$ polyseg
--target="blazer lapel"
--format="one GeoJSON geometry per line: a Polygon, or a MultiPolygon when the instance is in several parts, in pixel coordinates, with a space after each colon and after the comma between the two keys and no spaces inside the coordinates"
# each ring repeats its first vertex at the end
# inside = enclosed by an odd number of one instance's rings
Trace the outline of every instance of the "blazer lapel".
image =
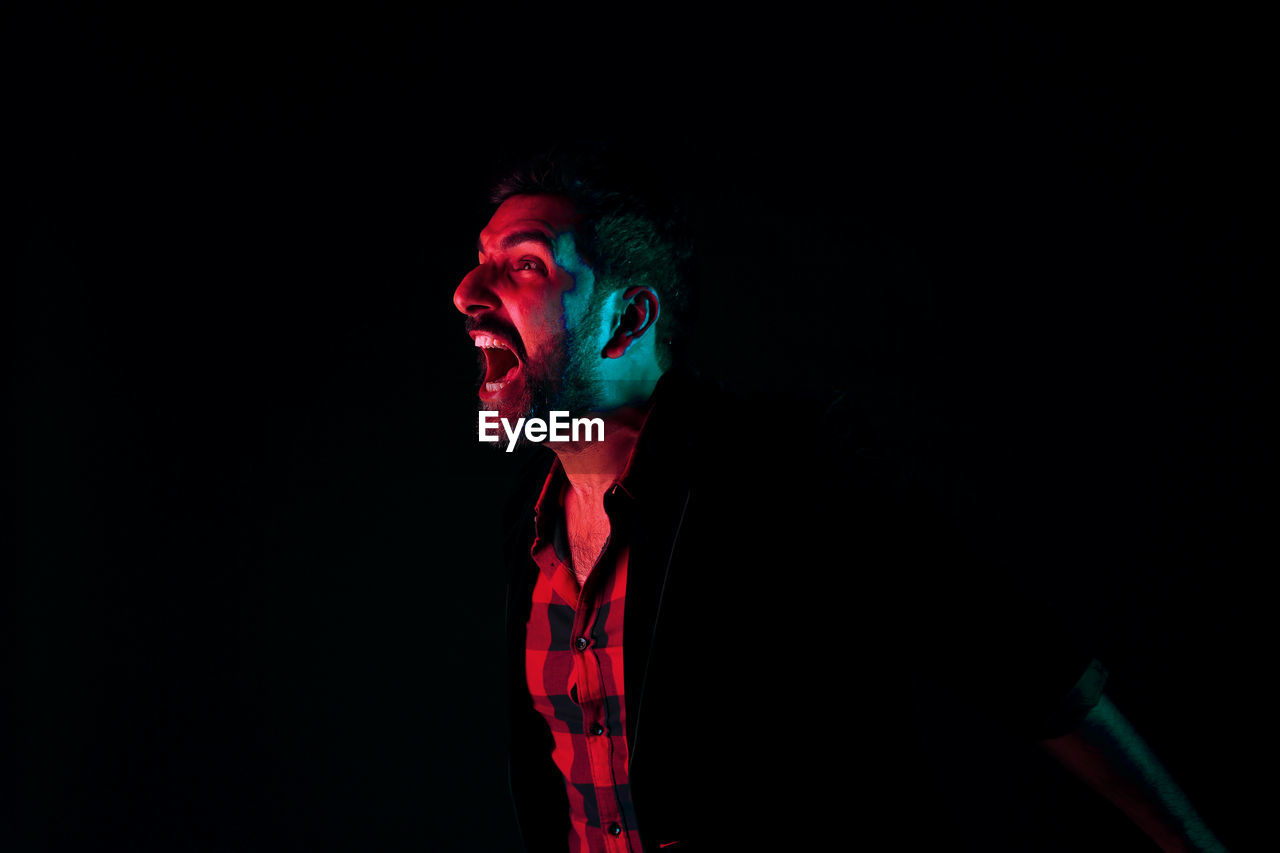
{"type": "Polygon", "coordinates": [[[655,393],[655,406],[644,428],[627,488],[633,498],[628,519],[630,548],[624,624],[624,667],[628,744],[631,763],[635,762],[655,639],[661,630],[664,596],[678,560],[678,547],[683,524],[692,497],[694,425],[688,418],[690,381],[681,374],[668,374],[655,393]]]}
{"type": "Polygon", "coordinates": [[[678,541],[691,496],[691,489],[686,486],[671,491],[659,506],[648,506],[636,513],[636,525],[628,570],[624,635],[624,671],[627,713],[627,734],[631,763],[636,760],[640,723],[655,639],[660,629],[664,596],[675,560],[678,541]]]}

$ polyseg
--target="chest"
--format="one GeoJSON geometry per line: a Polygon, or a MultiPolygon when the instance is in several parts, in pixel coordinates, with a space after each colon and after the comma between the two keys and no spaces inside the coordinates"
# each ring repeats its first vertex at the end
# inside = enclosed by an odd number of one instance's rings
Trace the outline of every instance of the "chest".
{"type": "Polygon", "coordinates": [[[569,542],[573,571],[580,585],[584,583],[598,559],[609,539],[611,528],[609,518],[603,507],[586,507],[573,500],[567,500],[564,507],[567,538],[569,542]]]}

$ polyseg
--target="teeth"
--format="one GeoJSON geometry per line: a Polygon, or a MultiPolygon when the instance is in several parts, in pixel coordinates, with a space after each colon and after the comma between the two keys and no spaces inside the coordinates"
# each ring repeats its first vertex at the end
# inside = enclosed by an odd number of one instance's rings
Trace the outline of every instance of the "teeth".
{"type": "Polygon", "coordinates": [[[474,346],[484,348],[495,348],[508,349],[500,340],[488,335],[477,335],[474,340],[474,346]]]}
{"type": "Polygon", "coordinates": [[[486,382],[484,385],[486,391],[493,392],[500,391],[505,386],[506,382],[486,382]]]}

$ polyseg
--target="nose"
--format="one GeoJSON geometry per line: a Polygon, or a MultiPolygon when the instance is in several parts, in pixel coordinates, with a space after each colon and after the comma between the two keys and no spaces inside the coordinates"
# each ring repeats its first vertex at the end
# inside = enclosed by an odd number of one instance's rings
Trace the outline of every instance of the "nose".
{"type": "Polygon", "coordinates": [[[454,293],[453,301],[456,308],[461,312],[468,315],[473,315],[488,310],[495,310],[498,306],[498,300],[488,283],[484,265],[479,265],[463,278],[454,293]]]}

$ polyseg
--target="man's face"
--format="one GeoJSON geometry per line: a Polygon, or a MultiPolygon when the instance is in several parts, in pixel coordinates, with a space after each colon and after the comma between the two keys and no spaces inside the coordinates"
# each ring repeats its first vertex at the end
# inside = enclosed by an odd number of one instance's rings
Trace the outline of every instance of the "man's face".
{"type": "Polygon", "coordinates": [[[546,195],[517,195],[502,203],[480,234],[478,265],[463,279],[454,294],[454,305],[467,316],[466,327],[481,355],[480,409],[497,411],[502,418],[543,417],[552,409],[578,414],[590,410],[596,384],[593,373],[603,341],[599,312],[590,309],[595,280],[591,269],[577,254],[573,229],[580,219],[571,203],[561,197],[546,195]]]}

